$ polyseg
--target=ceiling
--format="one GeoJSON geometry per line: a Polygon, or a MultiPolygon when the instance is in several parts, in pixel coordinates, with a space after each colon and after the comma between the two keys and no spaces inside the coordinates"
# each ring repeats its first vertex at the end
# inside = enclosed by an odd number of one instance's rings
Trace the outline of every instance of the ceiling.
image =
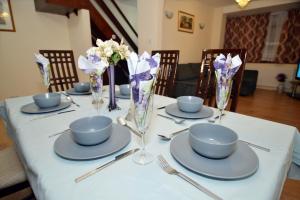
{"type": "MultiPolygon", "coordinates": [[[[198,0],[204,2],[206,4],[216,7],[226,6],[236,4],[235,0],[198,0]]],[[[259,1],[257,0],[250,0],[253,1],[259,1]]]]}

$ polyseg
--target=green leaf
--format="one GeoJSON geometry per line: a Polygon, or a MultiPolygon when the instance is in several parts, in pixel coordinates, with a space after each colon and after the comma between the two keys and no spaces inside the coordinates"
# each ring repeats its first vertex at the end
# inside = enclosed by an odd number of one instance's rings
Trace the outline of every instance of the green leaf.
{"type": "Polygon", "coordinates": [[[119,53],[114,52],[111,57],[111,59],[115,66],[117,64],[121,58],[121,55],[120,57],[119,53]]]}

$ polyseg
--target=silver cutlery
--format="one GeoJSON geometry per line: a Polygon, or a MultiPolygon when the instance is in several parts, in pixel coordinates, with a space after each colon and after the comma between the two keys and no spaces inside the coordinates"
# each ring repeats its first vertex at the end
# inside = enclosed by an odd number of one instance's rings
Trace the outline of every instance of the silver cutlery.
{"type": "Polygon", "coordinates": [[[167,106],[160,106],[162,107],[158,107],[157,109],[163,109],[167,106]]]}
{"type": "Polygon", "coordinates": [[[238,140],[245,143],[248,145],[261,150],[268,152],[272,151],[268,148],[263,147],[249,142],[242,140],[238,140]]]}
{"type": "Polygon", "coordinates": [[[135,149],[133,149],[121,154],[117,156],[112,160],[92,170],[76,178],[75,181],[77,183],[91,176],[105,168],[122,159],[125,158],[130,155],[134,153],[140,149],[137,148],[135,149]]]}
{"type": "Polygon", "coordinates": [[[141,137],[141,134],[136,130],[127,124],[127,122],[124,118],[120,117],[117,117],[117,121],[120,125],[125,126],[130,129],[133,133],[139,137],[141,137]]]}
{"type": "Polygon", "coordinates": [[[53,134],[48,136],[49,138],[59,135],[70,132],[72,130],[69,129],[67,129],[63,131],[58,133],[53,134]]]}
{"type": "Polygon", "coordinates": [[[55,113],[45,115],[41,116],[38,117],[30,120],[31,121],[33,121],[46,118],[62,114],[77,111],[73,109],[73,110],[62,111],[55,113]]]}
{"type": "Polygon", "coordinates": [[[133,119],[132,112],[132,107],[130,107],[127,114],[125,118],[125,120],[130,121],[133,119]]]}
{"type": "Polygon", "coordinates": [[[216,200],[222,200],[222,198],[218,196],[201,185],[187,176],[178,171],[170,166],[168,162],[166,161],[162,155],[159,155],[158,158],[159,162],[159,166],[167,173],[172,175],[176,175],[189,183],[198,189],[212,198],[216,200]]]}
{"type": "MultiPolygon", "coordinates": [[[[216,120],[219,119],[220,116],[218,114],[217,116],[216,116],[212,118],[208,119],[208,122],[215,123],[216,120]]],[[[224,116],[225,114],[224,112],[221,116],[224,116]]]]}
{"type": "Polygon", "coordinates": [[[164,118],[169,119],[173,121],[177,124],[181,124],[186,120],[184,119],[177,119],[164,115],[160,114],[156,114],[159,116],[164,118]]]}
{"type": "Polygon", "coordinates": [[[72,98],[73,97],[69,97],[71,96],[63,92],[60,93],[62,94],[67,97],[66,98],[66,99],[71,102],[78,107],[80,107],[80,105],[75,102],[72,98]]]}
{"type": "Polygon", "coordinates": [[[188,130],[190,128],[186,128],[172,133],[168,136],[162,135],[163,134],[158,134],[158,136],[160,136],[162,140],[166,140],[166,141],[170,140],[176,135],[180,133],[188,130]]]}

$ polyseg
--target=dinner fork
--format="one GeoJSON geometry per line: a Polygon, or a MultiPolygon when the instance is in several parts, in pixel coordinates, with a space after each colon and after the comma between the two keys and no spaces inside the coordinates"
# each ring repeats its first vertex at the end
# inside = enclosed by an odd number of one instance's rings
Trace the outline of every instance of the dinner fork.
{"type": "Polygon", "coordinates": [[[202,186],[198,183],[187,176],[178,171],[170,166],[168,162],[166,161],[162,155],[159,155],[158,158],[160,167],[167,173],[172,175],[176,175],[178,176],[189,183],[212,198],[216,200],[222,200],[222,198],[213,193],[204,187],[202,186]]]}

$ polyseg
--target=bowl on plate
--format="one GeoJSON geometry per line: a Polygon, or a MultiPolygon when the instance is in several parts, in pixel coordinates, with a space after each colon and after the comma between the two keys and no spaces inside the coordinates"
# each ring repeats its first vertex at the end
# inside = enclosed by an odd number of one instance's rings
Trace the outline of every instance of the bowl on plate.
{"type": "Polygon", "coordinates": [[[112,119],[104,116],[95,116],[91,117],[86,117],[78,119],[71,123],[69,127],[71,131],[72,137],[75,142],[81,145],[94,145],[99,144],[105,141],[111,136],[112,128],[112,119]]]}
{"type": "Polygon", "coordinates": [[[119,86],[120,94],[125,96],[129,96],[130,94],[130,85],[128,84],[124,84],[119,86]]]}
{"type": "Polygon", "coordinates": [[[80,83],[75,83],[74,85],[74,89],[75,91],[80,93],[87,92],[90,90],[90,83],[86,82],[78,82],[80,83]]]}
{"type": "Polygon", "coordinates": [[[44,93],[42,94],[38,94],[33,96],[34,103],[40,108],[43,109],[58,106],[60,104],[61,100],[61,94],[57,93],[44,93]]]}
{"type": "Polygon", "coordinates": [[[189,129],[189,141],[191,146],[193,150],[203,156],[210,158],[217,159],[226,158],[234,152],[236,148],[238,139],[238,135],[232,130],[226,127],[220,125],[204,123],[200,123],[192,125],[189,129]]]}
{"type": "Polygon", "coordinates": [[[193,113],[200,111],[203,105],[204,100],[201,98],[194,96],[181,96],[177,98],[177,105],[179,109],[180,110],[184,112],[188,112],[193,113]]]}

